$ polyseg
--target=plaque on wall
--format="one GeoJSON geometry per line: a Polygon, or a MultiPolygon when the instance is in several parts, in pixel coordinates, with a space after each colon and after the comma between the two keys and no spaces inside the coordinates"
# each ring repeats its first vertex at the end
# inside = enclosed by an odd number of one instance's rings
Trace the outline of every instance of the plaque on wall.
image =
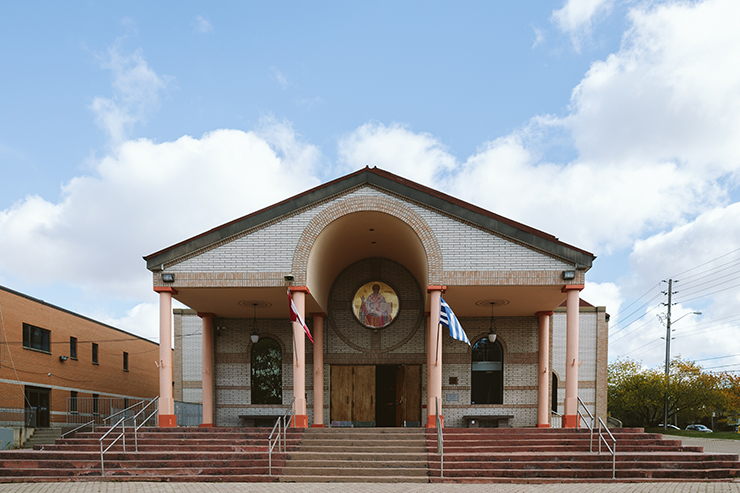
{"type": "Polygon", "coordinates": [[[394,290],[387,284],[379,281],[371,281],[360,287],[354,295],[352,307],[354,314],[358,321],[366,327],[373,329],[383,328],[389,325],[395,318],[398,313],[399,307],[399,302],[398,297],[394,290]]]}

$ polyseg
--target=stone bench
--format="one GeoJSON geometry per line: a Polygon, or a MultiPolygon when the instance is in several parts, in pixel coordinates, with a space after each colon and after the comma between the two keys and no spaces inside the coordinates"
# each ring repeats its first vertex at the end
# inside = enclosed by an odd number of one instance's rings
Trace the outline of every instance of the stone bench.
{"type": "Polygon", "coordinates": [[[282,418],[284,414],[275,415],[271,414],[240,414],[239,418],[243,423],[244,426],[249,427],[273,427],[275,424],[278,418],[282,418]]]}
{"type": "Polygon", "coordinates": [[[484,427],[492,428],[496,427],[501,428],[507,428],[511,426],[510,420],[513,420],[514,416],[512,415],[466,415],[462,417],[468,428],[486,428],[484,427]]]}

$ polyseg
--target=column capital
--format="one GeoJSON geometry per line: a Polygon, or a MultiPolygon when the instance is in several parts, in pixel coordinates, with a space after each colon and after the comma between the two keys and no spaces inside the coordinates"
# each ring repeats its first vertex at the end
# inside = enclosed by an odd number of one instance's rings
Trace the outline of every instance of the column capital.
{"type": "Polygon", "coordinates": [[[586,285],[580,284],[574,284],[572,285],[566,285],[562,288],[561,292],[565,293],[569,291],[575,290],[580,291],[584,289],[586,285]]]}
{"type": "Polygon", "coordinates": [[[158,293],[166,292],[170,293],[174,295],[178,294],[177,290],[171,287],[167,286],[154,286],[153,290],[158,293]]]}
{"type": "Polygon", "coordinates": [[[318,317],[327,318],[328,316],[326,313],[322,312],[312,312],[308,314],[310,315],[308,316],[314,317],[318,317]]]}
{"type": "Polygon", "coordinates": [[[440,291],[441,293],[445,293],[447,288],[447,286],[441,285],[429,285],[427,289],[427,293],[431,293],[435,291],[440,291]]]}
{"type": "Polygon", "coordinates": [[[543,316],[552,316],[554,312],[552,311],[540,311],[536,313],[537,318],[538,317],[543,316]]]}
{"type": "Polygon", "coordinates": [[[206,312],[197,312],[197,316],[201,318],[214,318],[215,316],[215,314],[214,313],[206,312]]]}
{"type": "Polygon", "coordinates": [[[291,286],[290,285],[289,290],[291,293],[296,292],[303,292],[307,294],[310,294],[309,288],[306,286],[291,286]]]}

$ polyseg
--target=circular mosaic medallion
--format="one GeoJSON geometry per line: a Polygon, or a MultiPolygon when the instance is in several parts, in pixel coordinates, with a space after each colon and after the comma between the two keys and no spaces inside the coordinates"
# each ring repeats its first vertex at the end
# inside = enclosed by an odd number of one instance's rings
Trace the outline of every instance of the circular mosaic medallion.
{"type": "Polygon", "coordinates": [[[352,307],[353,312],[358,321],[367,328],[376,329],[382,328],[387,326],[394,320],[398,313],[399,309],[399,300],[397,295],[393,289],[385,283],[378,281],[372,281],[365,284],[358,289],[353,298],[352,307]]]}

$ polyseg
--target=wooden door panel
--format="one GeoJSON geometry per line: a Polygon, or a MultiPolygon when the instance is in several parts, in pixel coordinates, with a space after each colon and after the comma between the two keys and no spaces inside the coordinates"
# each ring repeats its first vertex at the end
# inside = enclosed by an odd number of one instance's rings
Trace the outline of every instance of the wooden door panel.
{"type": "Polygon", "coordinates": [[[352,404],[353,366],[332,365],[330,380],[331,385],[330,402],[330,421],[352,421],[352,404]]]}
{"type": "Polygon", "coordinates": [[[354,366],[353,385],[353,392],[352,421],[358,422],[375,422],[375,366],[365,365],[361,366],[354,366]]]}
{"type": "Polygon", "coordinates": [[[405,379],[405,365],[398,365],[396,371],[396,385],[395,408],[395,426],[402,427],[406,417],[406,411],[405,413],[406,403],[404,387],[405,379]]]}
{"type": "Polygon", "coordinates": [[[409,422],[416,422],[421,423],[421,365],[405,365],[404,391],[405,397],[405,420],[409,422]]]}

